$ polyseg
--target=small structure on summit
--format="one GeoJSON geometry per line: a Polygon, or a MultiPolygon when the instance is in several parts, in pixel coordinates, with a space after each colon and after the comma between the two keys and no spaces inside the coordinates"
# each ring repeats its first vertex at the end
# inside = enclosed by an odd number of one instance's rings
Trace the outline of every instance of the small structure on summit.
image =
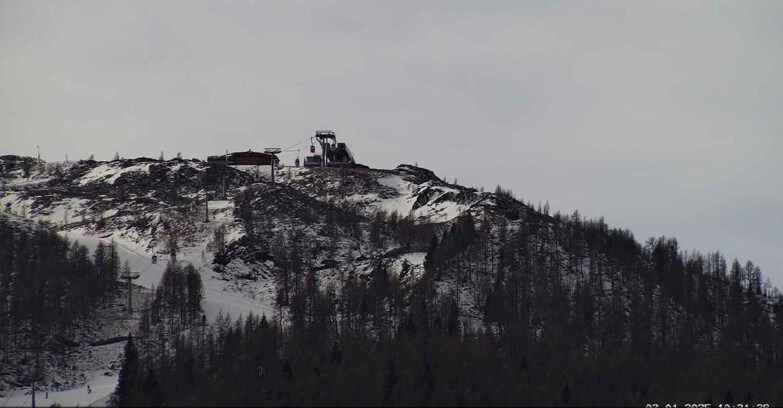
{"type": "MultiPolygon", "coordinates": [[[[311,155],[304,158],[304,167],[339,167],[368,168],[366,166],[356,163],[354,155],[343,141],[338,143],[334,130],[317,130],[314,136],[310,138],[311,145],[309,151],[311,155]],[[316,153],[316,143],[321,147],[320,155],[316,153]]],[[[228,153],[224,155],[208,156],[206,162],[211,165],[225,165],[229,166],[244,165],[269,165],[278,166],[280,161],[276,154],[283,152],[297,152],[297,157],[294,166],[299,167],[299,149],[282,148],[275,151],[257,152],[252,151],[228,153]]],[[[289,147],[298,145],[307,141],[306,139],[289,147]]]]}
{"type": "Polygon", "coordinates": [[[315,154],[315,145],[311,145],[310,152],[314,155],[305,157],[304,167],[326,167],[341,166],[354,167],[356,164],[354,157],[345,143],[338,143],[334,132],[330,130],[317,130],[315,136],[321,148],[321,155],[315,154]]]}
{"type": "MultiPolygon", "coordinates": [[[[245,152],[236,152],[225,155],[213,156],[208,156],[207,163],[219,165],[270,165],[272,162],[272,155],[267,153],[256,152],[249,150],[245,152]]],[[[276,157],[275,160],[279,160],[276,157]]]]}

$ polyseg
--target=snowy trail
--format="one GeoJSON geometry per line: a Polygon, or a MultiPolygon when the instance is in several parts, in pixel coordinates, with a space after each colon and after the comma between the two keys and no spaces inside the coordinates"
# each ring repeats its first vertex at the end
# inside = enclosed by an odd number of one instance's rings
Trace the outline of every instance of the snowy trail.
{"type": "MultiPolygon", "coordinates": [[[[202,303],[208,320],[213,321],[221,313],[230,316],[233,321],[251,312],[259,316],[265,315],[270,319],[273,315],[273,306],[247,299],[240,294],[230,292],[221,287],[221,281],[211,278],[206,274],[202,274],[204,286],[204,299],[202,303]]],[[[118,376],[103,376],[104,369],[85,373],[88,382],[82,387],[59,392],[50,391],[47,399],[44,392],[36,392],[36,406],[49,406],[55,403],[65,406],[105,406],[117,386],[118,376]],[[87,385],[91,388],[92,392],[88,394],[87,385]]],[[[144,254],[142,249],[135,249],[126,243],[115,240],[118,254],[123,266],[127,259],[132,271],[141,272],[140,277],[134,283],[149,289],[159,285],[166,264],[152,264],[151,254],[144,254]]],[[[0,407],[31,406],[32,402],[28,389],[15,391],[12,395],[0,399],[0,407]]],[[[106,238],[74,234],[72,230],[67,234],[71,242],[77,241],[92,253],[99,243],[110,244],[110,240],[106,238]]],[[[193,262],[195,266],[201,262],[193,262]]]]}
{"type": "MultiPolygon", "coordinates": [[[[47,399],[45,392],[40,391],[36,392],[36,406],[50,406],[56,403],[62,406],[105,406],[108,401],[108,397],[114,392],[118,380],[117,376],[107,376],[101,375],[102,371],[97,371],[85,374],[92,377],[83,387],[75,388],[65,391],[55,392],[50,390],[47,399]],[[88,393],[87,385],[90,386],[91,392],[88,393]]],[[[16,391],[14,394],[5,398],[0,398],[0,407],[21,407],[32,406],[32,398],[28,389],[16,391]]]]}
{"type": "MultiPolygon", "coordinates": [[[[225,315],[229,314],[233,320],[241,316],[245,316],[251,312],[259,316],[266,315],[269,319],[273,314],[273,306],[247,299],[240,294],[224,291],[219,282],[202,273],[204,288],[204,294],[203,307],[208,320],[213,321],[221,311],[225,315]]],[[[134,283],[149,289],[159,284],[165,268],[165,264],[152,264],[151,255],[145,254],[131,248],[120,241],[115,241],[117,251],[123,265],[127,259],[132,271],[141,273],[140,277],[134,283]]],[[[92,253],[99,243],[110,244],[110,239],[80,235],[68,235],[72,241],[78,240],[80,244],[86,246],[92,253]]],[[[198,267],[200,260],[185,259],[198,267]]]]}
{"type": "MultiPolygon", "coordinates": [[[[165,269],[165,265],[153,264],[150,256],[140,253],[136,250],[132,249],[120,242],[115,240],[119,257],[122,265],[127,261],[131,267],[132,271],[141,273],[140,277],[134,281],[134,284],[150,289],[154,286],[158,286],[165,269]]],[[[91,236],[68,234],[69,240],[78,242],[88,248],[92,255],[99,243],[107,245],[111,242],[109,239],[91,236]]]]}
{"type": "Polygon", "coordinates": [[[223,315],[230,315],[231,319],[235,321],[238,317],[245,316],[250,312],[260,317],[266,315],[268,319],[274,315],[273,307],[259,302],[253,301],[212,288],[205,284],[205,297],[203,304],[206,316],[209,321],[213,321],[222,310],[223,315]]]}

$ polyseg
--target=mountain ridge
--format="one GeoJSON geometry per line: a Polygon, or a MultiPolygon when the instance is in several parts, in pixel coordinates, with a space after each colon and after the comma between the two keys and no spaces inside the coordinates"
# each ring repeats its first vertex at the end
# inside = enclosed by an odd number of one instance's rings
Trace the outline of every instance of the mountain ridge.
{"type": "Polygon", "coordinates": [[[4,191],[0,201],[0,210],[48,222],[73,238],[113,240],[143,261],[140,281],[151,287],[160,281],[161,267],[151,268],[152,261],[194,264],[205,284],[205,314],[211,321],[220,316],[259,313],[284,325],[317,319],[313,312],[323,304],[311,294],[303,301],[303,288],[324,294],[333,304],[327,329],[339,338],[349,332],[382,339],[415,327],[430,334],[446,326],[450,336],[486,336],[518,342],[524,352],[512,358],[520,365],[533,353],[574,353],[585,358],[606,355],[606,350],[624,349],[643,360],[691,351],[706,358],[722,350],[733,350],[754,367],[776,361],[783,334],[783,295],[762,281],[761,270],[751,262],[727,264],[720,253],[702,254],[683,251],[675,239],[660,237],[638,243],[631,232],[579,215],[548,214],[548,208],[535,210],[501,188],[491,193],[444,182],[430,170],[404,164],[394,169],[306,168],[286,167],[279,170],[271,186],[267,166],[208,166],[199,160],[79,162],[62,166],[47,164],[25,171],[18,162],[30,165],[31,159],[15,159],[3,171],[4,191]],[[413,314],[424,320],[411,322],[413,314]]]}

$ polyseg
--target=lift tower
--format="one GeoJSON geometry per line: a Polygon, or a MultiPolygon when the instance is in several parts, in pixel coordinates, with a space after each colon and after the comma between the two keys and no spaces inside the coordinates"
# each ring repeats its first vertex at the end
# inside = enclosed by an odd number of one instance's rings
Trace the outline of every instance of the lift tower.
{"type": "Polygon", "coordinates": [[[276,154],[278,154],[283,150],[279,148],[266,148],[264,152],[268,154],[271,156],[270,161],[270,166],[271,184],[274,184],[274,179],[275,167],[277,159],[276,154]]]}
{"type": "Polygon", "coordinates": [[[127,280],[128,300],[128,315],[132,315],[132,290],[131,281],[139,278],[141,273],[128,271],[119,277],[126,280],[127,280]]]}
{"type": "Polygon", "coordinates": [[[332,151],[332,146],[336,144],[336,137],[334,132],[330,130],[317,130],[315,136],[319,143],[321,147],[321,167],[325,167],[327,162],[327,157],[331,155],[332,151]],[[331,145],[327,142],[330,140],[333,141],[331,145]]]}

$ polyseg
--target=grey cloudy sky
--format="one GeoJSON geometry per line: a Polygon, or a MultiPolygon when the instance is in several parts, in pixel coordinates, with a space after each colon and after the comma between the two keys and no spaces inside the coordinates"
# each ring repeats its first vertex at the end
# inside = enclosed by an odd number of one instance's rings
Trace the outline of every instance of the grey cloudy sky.
{"type": "Polygon", "coordinates": [[[42,145],[42,158],[49,161],[84,158],[110,159],[117,150],[124,157],[172,155],[201,158],[224,151],[286,146],[309,137],[315,129],[330,128],[351,147],[361,163],[388,169],[402,163],[417,163],[463,185],[510,188],[527,201],[548,201],[553,209],[569,213],[576,209],[591,219],[604,215],[609,225],[630,228],[641,242],[651,236],[676,236],[684,249],[723,252],[727,258],[753,259],[779,288],[783,285],[783,190],[780,175],[783,171],[783,2],[493,2],[489,1],[243,2],[58,2],[0,0],[0,153],[35,155],[35,145],[42,145]]]}

